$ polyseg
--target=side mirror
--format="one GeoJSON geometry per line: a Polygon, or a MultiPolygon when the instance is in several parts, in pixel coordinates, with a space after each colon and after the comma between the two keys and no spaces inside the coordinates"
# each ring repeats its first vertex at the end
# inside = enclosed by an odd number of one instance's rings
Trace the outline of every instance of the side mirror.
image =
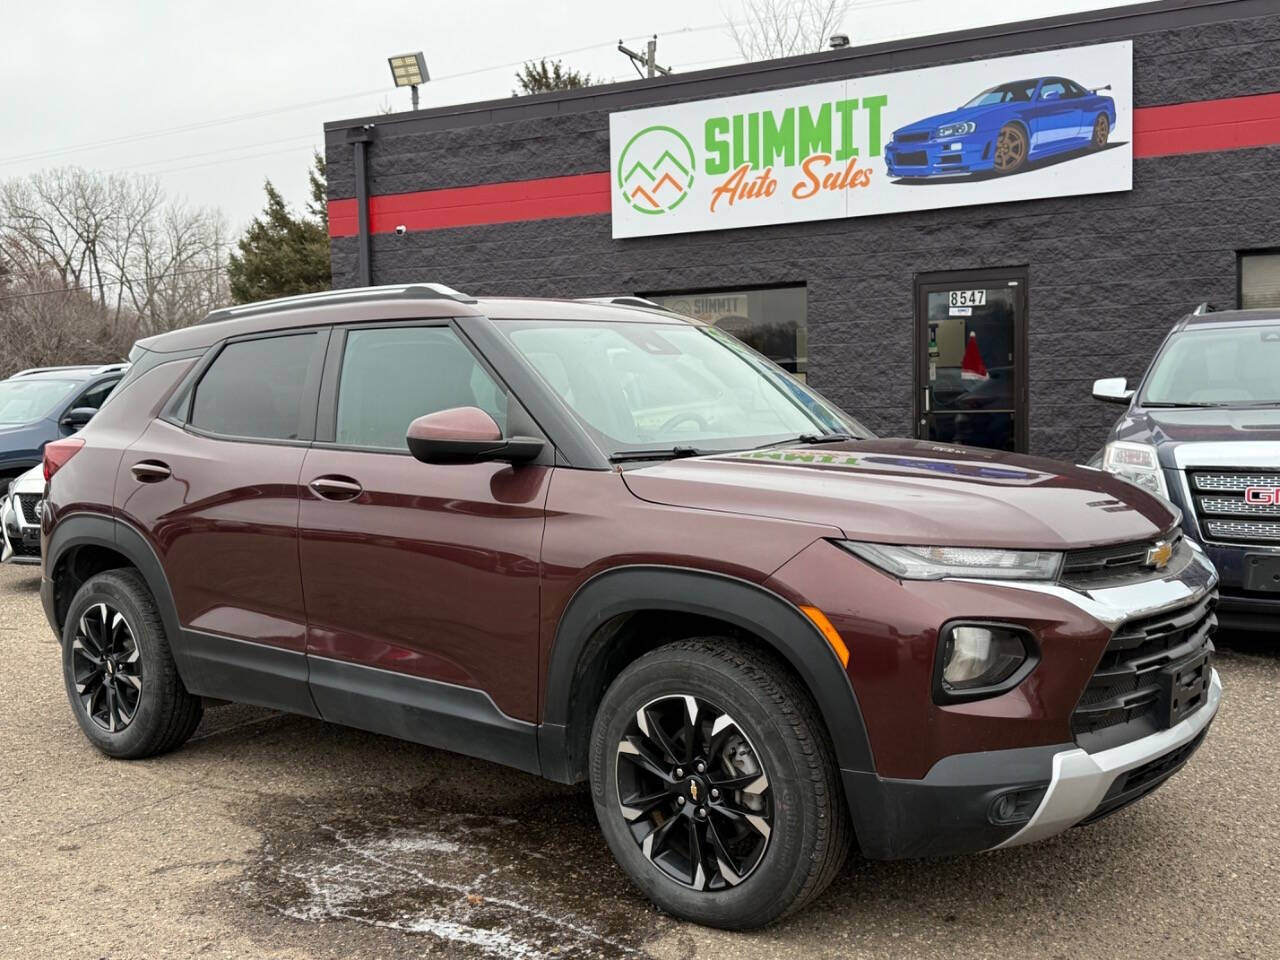
{"type": "Polygon", "coordinates": [[[1093,381],[1092,396],[1096,399],[1104,402],[1128,405],[1134,394],[1134,390],[1127,389],[1127,382],[1125,378],[1106,378],[1093,381]]]}
{"type": "Polygon", "coordinates": [[[62,418],[59,424],[74,430],[78,430],[84,427],[97,413],[97,409],[90,407],[79,407],[70,409],[62,418]]]}
{"type": "Polygon", "coordinates": [[[501,429],[489,414],[478,408],[467,406],[447,409],[417,418],[409,426],[405,440],[412,455],[421,462],[435,464],[463,464],[496,461],[514,463],[526,462],[537,457],[545,446],[541,439],[526,437],[503,437],[501,429]]]}

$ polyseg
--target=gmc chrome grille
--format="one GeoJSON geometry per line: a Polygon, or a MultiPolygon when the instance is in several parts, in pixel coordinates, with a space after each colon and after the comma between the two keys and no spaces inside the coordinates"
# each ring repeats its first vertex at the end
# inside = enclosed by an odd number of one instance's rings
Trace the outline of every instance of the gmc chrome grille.
{"type": "Polygon", "coordinates": [[[1280,544],[1280,504],[1246,503],[1245,491],[1250,488],[1280,489],[1280,471],[1219,469],[1189,469],[1187,474],[1197,520],[1205,538],[1212,541],[1271,546],[1280,544]]]}
{"type": "Polygon", "coordinates": [[[1211,472],[1191,471],[1192,485],[1197,490],[1242,492],[1248,487],[1280,487],[1280,473],[1256,473],[1215,471],[1211,472]]]}

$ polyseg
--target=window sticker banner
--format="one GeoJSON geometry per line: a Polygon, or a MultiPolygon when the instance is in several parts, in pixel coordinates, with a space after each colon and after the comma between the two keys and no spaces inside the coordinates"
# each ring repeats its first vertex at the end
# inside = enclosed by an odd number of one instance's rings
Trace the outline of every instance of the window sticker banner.
{"type": "Polygon", "coordinates": [[[1132,189],[1132,42],[1126,41],[922,69],[610,114],[613,237],[621,238],[838,218],[1132,189]]]}

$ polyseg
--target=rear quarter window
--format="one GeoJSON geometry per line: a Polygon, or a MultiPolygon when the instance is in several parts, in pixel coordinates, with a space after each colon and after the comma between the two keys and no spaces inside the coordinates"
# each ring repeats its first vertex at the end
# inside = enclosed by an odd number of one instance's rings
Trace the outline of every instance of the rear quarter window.
{"type": "Polygon", "coordinates": [[[314,431],[315,396],[323,357],[323,339],[315,332],[303,333],[228,343],[218,354],[195,387],[189,423],[197,429],[220,436],[292,441],[309,439],[314,431]]]}

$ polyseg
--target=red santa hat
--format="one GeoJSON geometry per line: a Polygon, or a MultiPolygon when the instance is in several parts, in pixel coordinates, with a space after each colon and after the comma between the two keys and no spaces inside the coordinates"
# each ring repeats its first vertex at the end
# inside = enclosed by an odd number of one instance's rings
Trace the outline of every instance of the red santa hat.
{"type": "Polygon", "coordinates": [[[970,332],[963,358],[961,368],[961,380],[989,380],[989,375],[981,355],[974,332],[970,332]]]}

